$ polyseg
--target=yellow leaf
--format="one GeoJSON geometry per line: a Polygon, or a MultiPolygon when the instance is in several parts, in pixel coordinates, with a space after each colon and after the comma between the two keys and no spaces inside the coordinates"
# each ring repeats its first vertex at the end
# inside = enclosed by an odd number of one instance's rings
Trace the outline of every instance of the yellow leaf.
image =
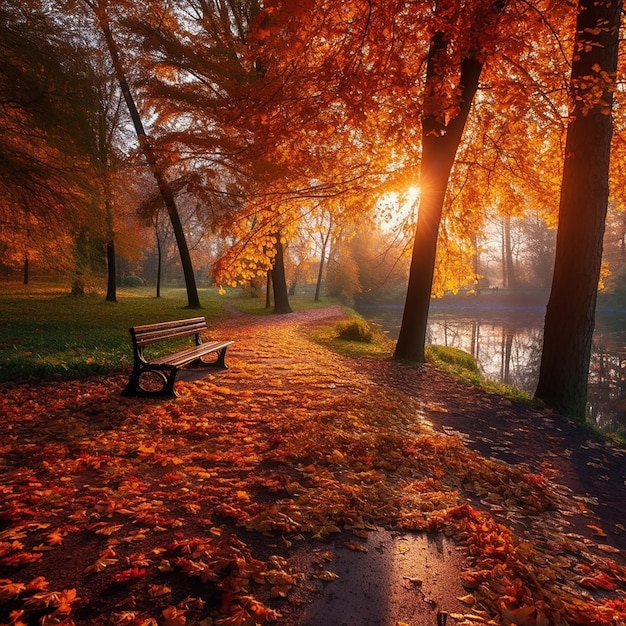
{"type": "Polygon", "coordinates": [[[475,603],[475,597],[471,594],[467,594],[467,595],[460,597],[456,598],[465,604],[469,606],[473,606],[475,603]]]}
{"type": "Polygon", "coordinates": [[[0,603],[3,603],[14,598],[18,597],[22,591],[24,591],[26,587],[23,583],[14,583],[9,580],[0,581],[0,603]]]}
{"type": "Polygon", "coordinates": [[[118,562],[118,559],[112,558],[100,558],[92,565],[86,568],[84,572],[99,572],[103,570],[110,565],[112,565],[118,562]]]}
{"type": "Polygon", "coordinates": [[[151,585],[148,590],[149,597],[153,599],[158,598],[171,593],[171,588],[165,585],[151,585]]]}
{"type": "Polygon", "coordinates": [[[58,545],[62,544],[63,540],[63,536],[61,535],[59,531],[54,531],[50,533],[49,533],[47,537],[48,537],[48,544],[52,546],[54,545],[58,545]]]}
{"type": "Polygon", "coordinates": [[[328,570],[324,570],[313,574],[313,578],[329,582],[338,579],[339,575],[335,573],[328,570]]]}
{"type": "Polygon", "coordinates": [[[368,552],[368,549],[363,545],[357,542],[351,541],[347,541],[345,542],[344,542],[343,546],[350,550],[354,551],[363,552],[368,552]]]}
{"type": "Polygon", "coordinates": [[[602,537],[606,537],[607,535],[599,526],[592,524],[588,524],[587,526],[592,532],[594,536],[602,537]]]}
{"type": "Polygon", "coordinates": [[[183,611],[174,606],[170,606],[162,612],[164,619],[163,626],[184,626],[186,623],[186,618],[183,611]]]}
{"type": "Polygon", "coordinates": [[[606,553],[616,553],[614,554],[621,553],[619,549],[613,546],[606,544],[598,544],[597,547],[600,550],[606,553]]]}

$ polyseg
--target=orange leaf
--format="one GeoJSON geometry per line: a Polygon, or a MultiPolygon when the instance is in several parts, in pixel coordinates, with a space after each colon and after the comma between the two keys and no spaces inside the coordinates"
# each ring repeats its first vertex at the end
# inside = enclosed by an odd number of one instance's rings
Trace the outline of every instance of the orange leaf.
{"type": "Polygon", "coordinates": [[[592,577],[590,576],[582,578],[579,582],[582,586],[594,589],[603,589],[608,591],[612,591],[616,589],[617,585],[610,576],[603,572],[602,572],[592,577]]]}

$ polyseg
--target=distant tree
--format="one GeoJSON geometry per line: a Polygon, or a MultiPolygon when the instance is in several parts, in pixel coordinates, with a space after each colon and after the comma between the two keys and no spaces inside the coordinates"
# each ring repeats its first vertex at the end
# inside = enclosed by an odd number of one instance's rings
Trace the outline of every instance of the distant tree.
{"type": "Polygon", "coordinates": [[[388,231],[381,228],[372,221],[366,220],[359,227],[357,232],[349,247],[353,258],[358,269],[359,291],[359,299],[365,300],[369,302],[379,302],[395,298],[404,293],[408,276],[408,267],[410,247],[410,243],[404,235],[401,229],[388,231]]]}
{"type": "Polygon", "coordinates": [[[584,421],[587,393],[587,385],[602,255],[602,247],[609,192],[609,163],[613,128],[612,107],[618,56],[619,34],[623,4],[621,0],[579,0],[571,75],[571,109],[565,148],[557,235],[555,267],[544,327],[544,339],[539,380],[535,396],[562,413],[584,421]]]}
{"type": "Polygon", "coordinates": [[[93,12],[111,58],[117,80],[126,103],[139,143],[140,148],[146,159],[149,168],[156,181],[169,215],[176,238],[184,274],[189,308],[201,308],[196,284],[195,275],[188,246],[180,217],[173,190],[167,178],[163,161],[156,152],[152,141],[147,134],[128,81],[117,43],[113,35],[107,0],[83,0],[84,4],[93,12]]]}
{"type": "Polygon", "coordinates": [[[275,253],[271,273],[274,298],[274,313],[281,314],[293,313],[289,302],[287,286],[285,271],[284,254],[284,244],[281,238],[280,232],[275,235],[275,253]]]}

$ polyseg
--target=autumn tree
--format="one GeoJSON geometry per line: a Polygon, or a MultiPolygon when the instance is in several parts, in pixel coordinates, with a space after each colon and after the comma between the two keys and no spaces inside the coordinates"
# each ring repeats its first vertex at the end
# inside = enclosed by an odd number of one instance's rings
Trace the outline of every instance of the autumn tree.
{"type": "Polygon", "coordinates": [[[206,228],[212,232],[220,232],[233,246],[215,266],[217,282],[228,284],[249,280],[271,269],[275,273],[274,288],[286,292],[283,282],[284,268],[276,267],[283,259],[281,244],[286,230],[277,217],[270,187],[275,174],[265,166],[257,148],[258,141],[249,121],[249,102],[262,75],[258,66],[246,57],[248,32],[260,5],[254,0],[236,4],[225,0],[207,3],[194,0],[179,0],[174,3],[150,0],[151,12],[137,11],[125,21],[141,43],[142,70],[146,77],[142,85],[142,93],[154,112],[159,130],[157,144],[159,151],[177,155],[175,166],[170,169],[178,193],[193,194],[204,207],[206,228]],[[263,201],[253,200],[259,194],[263,195],[263,201]]]}
{"type": "Polygon", "coordinates": [[[0,78],[2,95],[0,145],[1,158],[0,172],[2,232],[12,238],[10,248],[23,247],[24,281],[28,280],[30,255],[36,253],[46,260],[46,268],[70,271],[71,260],[86,259],[78,250],[87,240],[96,241],[101,236],[102,225],[95,207],[99,193],[97,156],[93,148],[94,122],[98,114],[98,98],[94,96],[94,74],[81,46],[47,3],[33,2],[6,2],[0,8],[0,54],[2,58],[0,78]],[[78,253],[73,259],[72,249],[78,253]]]}
{"type": "Polygon", "coordinates": [[[561,189],[554,274],[544,327],[544,340],[539,380],[535,395],[552,407],[574,418],[584,420],[587,391],[587,382],[595,318],[595,311],[609,190],[609,169],[612,134],[612,106],[617,64],[622,0],[599,2],[592,0],[579,0],[571,75],[571,109],[564,155],[563,179],[561,189]]]}
{"type": "Polygon", "coordinates": [[[394,357],[423,362],[428,313],[435,265],[439,227],[450,175],[478,85],[485,59],[497,36],[497,18],[506,6],[507,0],[496,0],[477,3],[463,14],[463,20],[468,20],[464,29],[456,23],[459,6],[455,3],[438,4],[433,18],[442,26],[432,34],[426,68],[426,78],[422,119],[422,149],[420,183],[421,197],[404,312],[394,357]],[[444,85],[447,80],[455,80],[459,95],[451,97],[444,85]],[[467,32],[471,33],[466,40],[454,43],[453,38],[467,32]]]}
{"type": "MultiPolygon", "coordinates": [[[[111,3],[107,0],[80,0],[92,13],[110,56],[114,71],[129,112],[141,150],[145,157],[149,168],[156,181],[171,222],[176,238],[184,274],[189,308],[200,308],[201,306],[197,290],[194,271],[184,231],[176,203],[175,196],[167,177],[166,166],[163,155],[157,154],[152,140],[147,133],[127,76],[127,72],[121,55],[119,46],[113,33],[110,10],[112,4],[123,13],[126,7],[123,2],[111,3]]],[[[66,2],[65,6],[71,10],[75,2],[66,2]]]]}
{"type": "Polygon", "coordinates": [[[145,42],[146,63],[152,77],[144,87],[161,125],[160,146],[179,155],[178,174],[181,188],[190,189],[205,204],[208,227],[221,233],[230,245],[215,265],[214,272],[219,283],[230,284],[254,281],[271,270],[275,312],[289,312],[283,246],[294,231],[302,202],[324,196],[328,189],[310,179],[310,168],[301,167],[307,155],[282,159],[277,156],[285,148],[275,142],[271,130],[263,121],[264,113],[258,102],[271,96],[274,84],[266,79],[267,71],[265,61],[256,56],[249,44],[250,29],[260,9],[259,3],[252,0],[235,5],[224,0],[211,3],[201,3],[188,0],[168,4],[154,0],[152,13],[135,16],[128,24],[145,42]]]}

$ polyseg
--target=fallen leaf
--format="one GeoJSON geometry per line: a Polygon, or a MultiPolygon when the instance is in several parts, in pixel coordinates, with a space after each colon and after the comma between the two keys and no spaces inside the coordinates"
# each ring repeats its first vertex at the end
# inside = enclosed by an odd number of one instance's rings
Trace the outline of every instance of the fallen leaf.
{"type": "Polygon", "coordinates": [[[328,570],[323,570],[319,572],[313,573],[313,578],[328,582],[333,581],[339,578],[339,575],[335,573],[328,570]]]}
{"type": "Polygon", "coordinates": [[[364,545],[354,541],[347,541],[342,544],[342,545],[348,549],[354,551],[367,553],[368,549],[364,545]]]}

